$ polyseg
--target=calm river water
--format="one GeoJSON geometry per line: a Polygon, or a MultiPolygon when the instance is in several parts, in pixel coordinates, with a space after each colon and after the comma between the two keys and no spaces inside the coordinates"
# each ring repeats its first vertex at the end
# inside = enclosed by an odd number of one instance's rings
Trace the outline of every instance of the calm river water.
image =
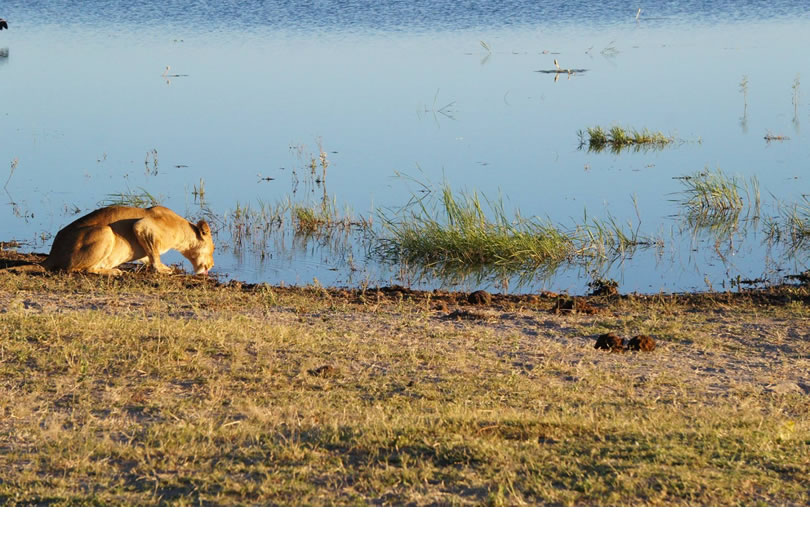
{"type": "MultiPolygon", "coordinates": [[[[657,246],[598,269],[596,274],[618,280],[622,291],[652,292],[720,288],[736,278],[773,280],[808,268],[808,247],[794,251],[769,243],[765,223],[776,222],[794,206],[807,208],[810,191],[810,92],[810,16],[804,1],[585,2],[581,1],[247,1],[233,2],[25,0],[0,3],[0,15],[10,26],[0,33],[0,179],[5,185],[0,213],[0,240],[20,239],[28,251],[47,251],[57,230],[74,219],[123,193],[148,193],[179,213],[194,219],[203,211],[218,223],[216,273],[243,280],[295,284],[351,285],[405,283],[432,289],[441,282],[420,280],[367,258],[364,243],[353,233],[339,240],[306,240],[284,228],[273,231],[263,248],[229,248],[235,208],[273,206],[287,200],[306,203],[321,199],[324,185],[340,211],[379,223],[379,210],[394,210],[426,189],[439,190],[442,184],[502,201],[508,210],[569,226],[588,217],[613,218],[657,239],[657,246]],[[722,235],[690,227],[683,217],[681,177],[706,169],[759,182],[760,219],[747,218],[734,233],[722,235]],[[679,142],[661,150],[592,153],[579,148],[578,131],[597,125],[649,129],[674,136],[679,142]],[[325,184],[311,181],[310,162],[324,152],[328,160],[325,184]],[[558,76],[538,71],[554,69],[555,60],[564,68],[584,71],[558,76]],[[204,206],[195,194],[205,188],[204,206]]],[[[520,288],[582,291],[593,274],[575,266],[520,288]]],[[[461,287],[498,285],[462,282],[461,287]]]]}

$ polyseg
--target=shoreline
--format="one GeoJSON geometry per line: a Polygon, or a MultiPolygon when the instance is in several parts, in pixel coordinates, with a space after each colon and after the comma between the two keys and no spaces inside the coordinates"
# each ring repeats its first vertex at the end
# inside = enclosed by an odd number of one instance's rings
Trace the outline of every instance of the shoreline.
{"type": "MultiPolygon", "coordinates": [[[[406,296],[421,299],[429,296],[438,297],[448,297],[457,303],[480,304],[477,298],[466,300],[471,294],[482,293],[487,296],[495,303],[537,302],[541,299],[575,298],[632,297],[644,300],[654,297],[709,297],[743,295],[774,295],[801,289],[810,283],[810,270],[801,273],[782,276],[782,283],[771,284],[755,280],[741,280],[736,289],[648,293],[620,293],[614,290],[603,292],[599,290],[588,294],[570,294],[566,292],[544,291],[537,293],[501,293],[479,290],[470,292],[439,289],[428,290],[414,289],[400,285],[338,287],[322,287],[337,293],[373,291],[400,298],[406,296]],[[786,283],[793,280],[798,283],[786,283]]],[[[45,273],[44,269],[32,269],[29,265],[39,265],[48,255],[44,253],[18,253],[15,249],[5,250],[6,244],[14,247],[15,241],[0,242],[0,272],[10,272],[45,273]]],[[[261,282],[251,283],[235,279],[221,280],[214,275],[203,278],[216,287],[227,287],[251,290],[259,288],[284,289],[292,290],[310,288],[314,285],[280,285],[261,282]]],[[[141,271],[141,265],[134,263],[126,263],[118,267],[127,275],[137,274],[141,277],[148,277],[149,271],[141,271]]],[[[172,276],[186,277],[198,280],[199,278],[174,265],[175,272],[172,276]]]]}

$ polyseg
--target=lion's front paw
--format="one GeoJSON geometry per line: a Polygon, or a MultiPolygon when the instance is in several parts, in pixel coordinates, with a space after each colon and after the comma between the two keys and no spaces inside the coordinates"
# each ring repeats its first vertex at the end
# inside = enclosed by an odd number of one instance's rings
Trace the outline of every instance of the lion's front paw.
{"type": "Polygon", "coordinates": [[[174,272],[172,268],[163,264],[159,265],[153,265],[153,269],[157,272],[161,274],[171,274],[174,272]]]}
{"type": "Polygon", "coordinates": [[[88,272],[94,274],[110,276],[119,276],[123,274],[121,270],[114,268],[109,269],[89,269],[88,272]]]}

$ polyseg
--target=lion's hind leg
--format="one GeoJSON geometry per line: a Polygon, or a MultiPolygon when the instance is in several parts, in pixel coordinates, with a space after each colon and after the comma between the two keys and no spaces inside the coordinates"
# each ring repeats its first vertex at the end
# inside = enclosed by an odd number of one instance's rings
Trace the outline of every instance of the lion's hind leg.
{"type": "Polygon", "coordinates": [[[115,244],[115,236],[112,229],[108,226],[87,229],[78,240],[80,246],[72,254],[66,270],[74,272],[81,271],[99,274],[121,275],[121,271],[113,267],[118,264],[111,259],[115,244]]]}

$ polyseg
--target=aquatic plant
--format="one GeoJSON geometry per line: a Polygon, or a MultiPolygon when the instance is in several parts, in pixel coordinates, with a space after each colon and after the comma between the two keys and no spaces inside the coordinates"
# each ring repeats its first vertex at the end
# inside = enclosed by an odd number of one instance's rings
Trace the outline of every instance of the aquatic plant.
{"type": "Polygon", "coordinates": [[[688,227],[696,231],[707,231],[718,239],[727,238],[740,229],[741,216],[747,200],[749,209],[744,216],[745,221],[755,221],[759,218],[760,204],[759,184],[755,176],[746,181],[737,177],[729,176],[719,169],[712,171],[706,169],[690,175],[675,178],[685,187],[678,201],[685,212],[685,221],[688,227]]]}
{"type": "MultiPolygon", "coordinates": [[[[417,108],[417,113],[421,118],[423,113],[426,114],[431,114],[434,119],[437,123],[440,115],[455,122],[456,118],[455,114],[456,112],[455,106],[456,102],[452,101],[442,106],[439,105],[438,97],[440,90],[437,89],[431,106],[425,105],[421,111],[417,108]]],[[[485,57],[485,58],[489,58],[489,54],[485,57]]]]}
{"type": "Polygon", "coordinates": [[[205,182],[203,178],[200,178],[198,184],[193,187],[192,193],[195,201],[198,205],[203,206],[206,204],[205,197],[205,182]]]}
{"type": "Polygon", "coordinates": [[[162,204],[161,200],[157,198],[143,188],[139,188],[140,192],[129,190],[125,192],[108,194],[106,198],[102,201],[101,206],[118,205],[124,205],[138,207],[150,207],[162,204]]]}
{"type": "Polygon", "coordinates": [[[744,116],[747,112],[747,107],[748,85],[748,79],[747,75],[743,75],[743,76],[739,85],[740,91],[743,95],[744,101],[744,116]]]}
{"type": "Polygon", "coordinates": [[[223,217],[224,226],[232,237],[234,248],[241,249],[249,242],[260,251],[264,250],[269,234],[283,225],[283,213],[286,208],[279,204],[271,205],[259,200],[255,209],[249,203],[244,206],[237,202],[236,207],[232,210],[226,212],[223,217]]]}
{"type": "MultiPolygon", "coordinates": [[[[304,143],[289,145],[289,151],[298,158],[300,168],[308,169],[309,174],[302,174],[304,185],[314,191],[315,185],[319,186],[322,190],[324,199],[326,196],[326,183],[327,169],[330,163],[327,158],[327,153],[324,149],[321,137],[316,139],[317,149],[317,153],[312,152],[304,143]]],[[[292,168],[293,195],[297,191],[299,180],[299,174],[296,167],[292,168]]],[[[270,178],[262,178],[260,175],[260,180],[273,180],[270,178]]]]}
{"type": "Polygon", "coordinates": [[[567,229],[540,218],[524,218],[518,210],[509,218],[501,201],[482,204],[477,192],[454,194],[446,184],[439,193],[413,200],[400,211],[392,214],[381,213],[382,228],[377,234],[374,252],[383,262],[414,267],[418,272],[431,274],[443,279],[495,277],[502,280],[517,277],[522,284],[537,277],[548,278],[565,263],[593,264],[620,257],[637,246],[652,246],[656,242],[639,236],[638,230],[628,230],[610,217],[604,221],[585,218],[584,222],[567,229]]]}
{"type": "Polygon", "coordinates": [[[793,92],[792,99],[792,103],[794,108],[793,123],[798,125],[798,115],[800,88],[800,76],[801,75],[797,74],[794,80],[792,87],[793,92]]]}
{"type": "Polygon", "coordinates": [[[522,218],[519,213],[509,219],[501,203],[490,203],[486,212],[477,193],[455,195],[446,184],[438,196],[414,200],[397,214],[381,213],[382,231],[377,241],[376,254],[384,261],[421,267],[427,270],[437,269],[445,273],[471,274],[477,271],[494,272],[500,275],[526,271],[550,274],[576,251],[573,237],[546,221],[522,218]]]}
{"type": "Polygon", "coordinates": [[[640,223],[634,227],[629,223],[625,225],[621,224],[610,214],[604,219],[589,218],[586,211],[582,224],[575,225],[574,234],[580,247],[581,257],[593,260],[601,261],[622,258],[633,253],[636,248],[643,247],[660,246],[662,241],[646,236],[642,236],[639,232],[640,223]]]}
{"type": "Polygon", "coordinates": [[[314,203],[304,203],[288,198],[274,204],[258,200],[255,207],[249,203],[244,205],[238,203],[234,209],[226,212],[223,218],[224,226],[233,238],[235,248],[240,249],[248,246],[260,252],[265,251],[271,232],[290,229],[294,235],[309,238],[314,237],[328,240],[337,231],[347,232],[352,229],[365,229],[371,225],[371,221],[353,216],[352,212],[347,208],[341,213],[334,198],[314,203]]]}
{"type": "Polygon", "coordinates": [[[307,235],[325,235],[338,230],[347,231],[354,227],[364,228],[370,226],[370,221],[360,218],[355,218],[351,210],[347,206],[341,216],[335,198],[327,199],[317,203],[303,204],[298,202],[288,201],[289,208],[295,227],[296,233],[307,235]]]}
{"type": "Polygon", "coordinates": [[[720,170],[713,172],[705,170],[691,175],[676,178],[686,187],[682,204],[691,212],[699,212],[703,213],[716,212],[740,211],[743,207],[743,201],[740,193],[737,178],[727,176],[720,170]]]}
{"type": "Polygon", "coordinates": [[[766,219],[765,226],[765,234],[767,242],[786,244],[788,250],[793,252],[810,249],[810,197],[803,195],[801,203],[780,207],[777,216],[766,219]]]}
{"type": "Polygon", "coordinates": [[[145,175],[158,176],[158,154],[157,149],[151,149],[146,155],[144,163],[145,165],[145,175]],[[151,161],[151,168],[150,165],[150,159],[151,161]]]}
{"type": "Polygon", "coordinates": [[[612,58],[618,55],[621,52],[613,45],[615,41],[612,41],[600,51],[600,54],[608,58],[612,58]]]}
{"type": "Polygon", "coordinates": [[[747,132],[748,124],[747,108],[748,104],[747,100],[748,92],[748,79],[747,75],[743,75],[741,82],[739,84],[739,90],[742,94],[744,103],[743,113],[739,120],[743,132],[747,132]]]}
{"type": "Polygon", "coordinates": [[[5,183],[4,184],[4,189],[6,189],[19,163],[19,159],[15,157],[10,163],[10,172],[8,177],[5,183]]]}
{"type": "Polygon", "coordinates": [[[586,131],[577,131],[580,141],[579,150],[587,147],[587,151],[599,152],[609,149],[614,153],[618,153],[627,148],[632,148],[637,151],[643,149],[660,149],[674,142],[675,138],[659,132],[654,132],[645,128],[640,131],[633,129],[625,129],[619,126],[614,126],[607,130],[600,126],[586,128],[586,131]]]}

